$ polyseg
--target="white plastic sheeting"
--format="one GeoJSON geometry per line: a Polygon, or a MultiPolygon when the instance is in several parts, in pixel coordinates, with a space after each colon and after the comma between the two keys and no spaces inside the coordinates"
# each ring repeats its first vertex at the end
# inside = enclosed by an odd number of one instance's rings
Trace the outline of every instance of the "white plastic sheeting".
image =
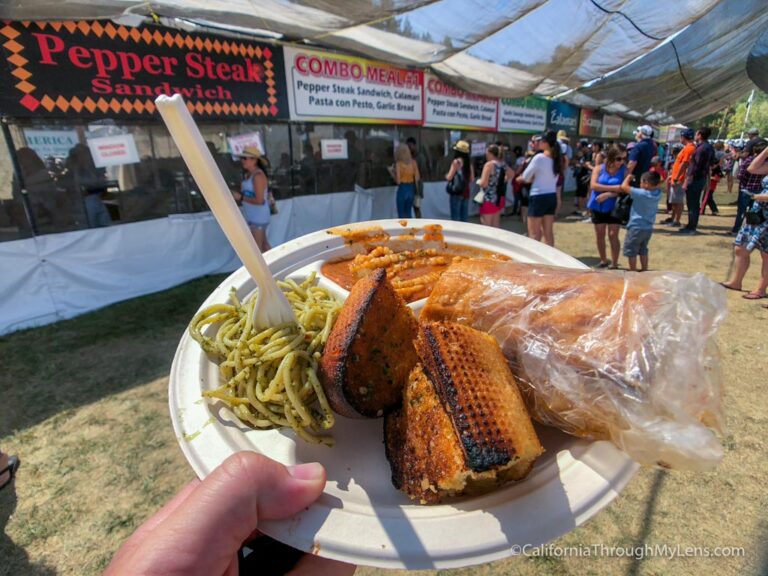
{"type": "Polygon", "coordinates": [[[215,25],[233,32],[265,35],[283,41],[340,49],[387,61],[430,69],[460,88],[493,96],[516,97],[533,93],[550,96],[580,87],[632,63],[622,72],[611,76],[572,98],[634,116],[654,114],[658,120],[683,120],[700,111],[702,115],[727,104],[727,97],[743,93],[749,86],[745,71],[746,55],[765,21],[766,0],[679,0],[671,4],[665,0],[502,0],[490,3],[477,0],[159,0],[148,3],[129,0],[71,1],[53,4],[47,0],[27,0],[0,6],[0,17],[19,20],[113,18],[125,23],[140,22],[135,16],[158,15],[163,23],[172,26],[215,25]],[[691,91],[707,92],[702,103],[677,102],[691,91]],[[650,90],[638,89],[637,77],[651,79],[650,90]],[[675,49],[691,88],[681,80],[675,49]],[[689,25],[693,26],[675,39],[674,45],[665,42],[689,25]],[[655,106],[663,98],[669,101],[662,110],[655,106]],[[714,54],[705,53],[711,42],[714,54]]]}
{"type": "MultiPolygon", "coordinates": [[[[104,228],[41,236],[30,239],[0,243],[0,259],[3,269],[0,279],[0,334],[69,318],[123,300],[165,289],[204,275],[231,271],[240,266],[240,262],[211,214],[206,213],[177,216],[104,228]]],[[[275,246],[293,238],[322,229],[363,220],[396,218],[395,187],[386,187],[331,194],[298,197],[278,202],[279,213],[272,218],[268,232],[270,243],[275,246]]],[[[424,184],[423,217],[435,219],[448,219],[449,203],[444,182],[424,184]]]]}

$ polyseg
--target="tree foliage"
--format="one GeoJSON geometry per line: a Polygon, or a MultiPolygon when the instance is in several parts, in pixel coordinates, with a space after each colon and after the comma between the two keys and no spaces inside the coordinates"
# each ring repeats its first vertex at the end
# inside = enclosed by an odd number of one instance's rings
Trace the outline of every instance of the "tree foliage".
{"type": "Polygon", "coordinates": [[[716,113],[702,118],[695,123],[696,127],[708,125],[712,127],[713,137],[722,139],[739,138],[743,134],[746,138],[746,131],[755,126],[763,136],[768,136],[768,94],[755,89],[755,94],[748,118],[745,123],[746,114],[748,105],[749,93],[733,104],[716,113]]]}

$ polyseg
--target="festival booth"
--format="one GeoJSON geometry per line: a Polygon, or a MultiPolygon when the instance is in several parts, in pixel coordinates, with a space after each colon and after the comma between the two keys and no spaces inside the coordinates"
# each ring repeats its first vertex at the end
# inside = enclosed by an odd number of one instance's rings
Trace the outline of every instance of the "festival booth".
{"type": "MultiPolygon", "coordinates": [[[[5,59],[0,90],[3,133],[8,152],[0,162],[0,334],[69,317],[125,299],[163,289],[202,275],[232,271],[240,264],[212,216],[155,109],[154,98],[161,94],[182,93],[227,183],[237,190],[242,176],[235,154],[245,146],[254,144],[270,159],[270,188],[277,200],[278,213],[273,216],[267,235],[273,246],[312,231],[356,221],[395,217],[395,189],[390,173],[396,147],[412,137],[416,142],[416,157],[424,183],[423,218],[449,218],[444,178],[451,161],[454,142],[469,139],[479,174],[487,144],[500,141],[507,147],[526,146],[530,135],[546,129],[565,130],[573,141],[578,135],[579,107],[538,97],[502,98],[478,94],[460,88],[432,72],[336,53],[249,39],[237,34],[217,35],[194,33],[155,24],[131,26],[103,20],[50,22],[36,21],[6,22],[0,30],[5,59]]],[[[638,123],[634,119],[623,121],[631,132],[638,123]]],[[[576,187],[569,172],[565,191],[576,187]]]]}

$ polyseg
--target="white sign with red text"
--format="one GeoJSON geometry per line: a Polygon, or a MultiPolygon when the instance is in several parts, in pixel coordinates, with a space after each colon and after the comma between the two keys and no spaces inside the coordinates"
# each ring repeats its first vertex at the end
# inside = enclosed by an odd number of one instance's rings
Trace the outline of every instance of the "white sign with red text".
{"type": "Polygon", "coordinates": [[[286,77],[289,89],[289,107],[291,120],[304,121],[364,121],[368,123],[420,124],[422,120],[422,71],[407,69],[355,57],[331,53],[303,50],[285,46],[284,53],[286,77]]]}
{"type": "Polygon", "coordinates": [[[321,158],[324,160],[339,160],[348,159],[348,141],[345,139],[323,139],[321,142],[321,158]]]}
{"type": "Polygon", "coordinates": [[[94,163],[97,168],[101,168],[135,163],[139,163],[139,157],[134,138],[132,134],[126,134],[124,135],[113,136],[98,138],[90,138],[87,141],[94,163]]]}
{"type": "Polygon", "coordinates": [[[495,131],[497,126],[498,106],[498,99],[463,91],[448,84],[431,74],[425,74],[425,107],[424,126],[430,126],[495,131]]]}
{"type": "Polygon", "coordinates": [[[234,158],[238,157],[246,147],[256,147],[262,155],[265,155],[265,151],[260,134],[261,133],[256,132],[243,134],[227,138],[230,147],[231,153],[234,158]]]}

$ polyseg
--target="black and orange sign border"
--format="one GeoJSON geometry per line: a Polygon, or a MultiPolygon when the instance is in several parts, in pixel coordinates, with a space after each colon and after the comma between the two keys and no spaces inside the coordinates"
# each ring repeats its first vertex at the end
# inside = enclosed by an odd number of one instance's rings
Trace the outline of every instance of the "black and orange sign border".
{"type": "Polygon", "coordinates": [[[3,21],[0,25],[0,43],[12,55],[6,59],[10,64],[10,73],[19,81],[13,86],[19,93],[19,104],[29,111],[31,115],[44,114],[43,110],[53,114],[62,113],[118,114],[150,118],[156,113],[156,107],[152,98],[114,96],[93,98],[66,97],[62,95],[36,93],[38,88],[34,83],[33,73],[27,68],[29,61],[24,55],[25,46],[16,40],[22,34],[19,28],[35,27],[43,32],[48,29],[58,32],[64,30],[72,34],[78,32],[85,36],[94,35],[99,38],[105,36],[110,39],[118,37],[124,41],[144,42],[148,45],[169,46],[205,51],[209,53],[246,56],[259,59],[264,65],[268,98],[266,104],[220,102],[216,101],[187,100],[187,107],[193,115],[224,118],[238,118],[251,117],[271,119],[284,115],[285,111],[278,108],[278,89],[273,58],[275,47],[262,47],[231,39],[203,37],[167,29],[136,28],[98,21],[3,21]]]}

